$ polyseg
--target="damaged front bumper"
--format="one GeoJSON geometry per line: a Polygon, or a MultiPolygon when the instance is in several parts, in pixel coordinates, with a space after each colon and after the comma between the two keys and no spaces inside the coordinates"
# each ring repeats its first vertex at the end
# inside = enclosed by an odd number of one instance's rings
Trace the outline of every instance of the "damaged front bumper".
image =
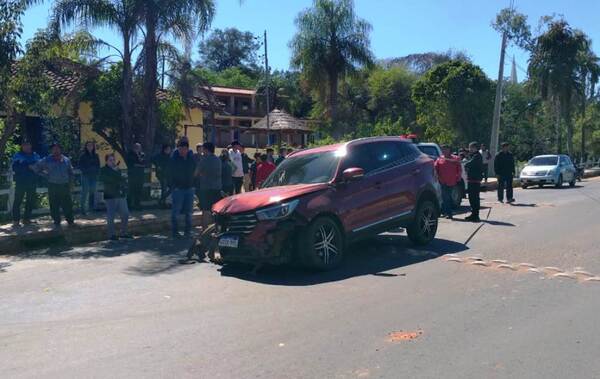
{"type": "Polygon", "coordinates": [[[257,264],[261,263],[277,265],[290,263],[294,258],[296,240],[294,232],[301,226],[297,220],[289,219],[278,221],[252,221],[252,228],[241,229],[235,221],[231,222],[231,216],[216,216],[216,226],[211,236],[212,244],[220,256],[223,263],[231,262],[257,264]]]}

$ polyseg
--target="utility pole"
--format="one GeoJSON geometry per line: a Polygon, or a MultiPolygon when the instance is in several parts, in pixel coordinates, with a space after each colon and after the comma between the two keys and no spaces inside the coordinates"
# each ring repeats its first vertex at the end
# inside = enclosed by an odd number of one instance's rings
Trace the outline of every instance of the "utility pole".
{"type": "MultiPolygon", "coordinates": [[[[505,55],[507,43],[507,33],[503,31],[502,38],[500,61],[495,100],[491,138],[489,147],[492,158],[494,158],[498,151],[499,136],[500,120],[503,85],[504,67],[505,55]]],[[[493,166],[491,163],[488,168],[488,175],[491,176],[495,175],[493,166]]]]}
{"type": "Polygon", "coordinates": [[[265,73],[266,89],[265,87],[266,95],[266,110],[267,132],[267,145],[270,145],[270,114],[269,116],[270,110],[270,71],[268,61],[267,33],[266,29],[264,32],[264,53],[265,69],[265,73]]]}

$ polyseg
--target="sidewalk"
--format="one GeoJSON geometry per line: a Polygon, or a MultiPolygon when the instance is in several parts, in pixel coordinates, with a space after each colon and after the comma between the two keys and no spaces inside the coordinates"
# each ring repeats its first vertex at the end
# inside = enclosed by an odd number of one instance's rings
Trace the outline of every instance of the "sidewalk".
{"type": "MultiPolygon", "coordinates": [[[[52,220],[47,216],[35,219],[31,225],[13,228],[11,224],[0,225],[0,255],[9,255],[32,249],[43,247],[55,243],[80,244],[101,241],[107,239],[105,212],[98,212],[84,217],[76,218],[77,227],[71,228],[67,227],[66,222],[62,222],[62,228],[58,229],[53,228],[52,220]]],[[[143,235],[157,233],[170,234],[170,209],[165,210],[148,210],[131,212],[128,228],[131,235],[143,235]]],[[[192,221],[193,227],[201,224],[201,211],[196,211],[193,215],[192,221]]],[[[185,221],[180,217],[180,229],[185,221]]],[[[116,221],[117,230],[120,222],[116,221]]]]}

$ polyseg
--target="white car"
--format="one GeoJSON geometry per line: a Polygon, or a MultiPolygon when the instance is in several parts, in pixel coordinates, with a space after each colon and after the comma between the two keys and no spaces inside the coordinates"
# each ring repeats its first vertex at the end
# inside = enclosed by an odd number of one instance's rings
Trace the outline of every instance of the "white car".
{"type": "Polygon", "coordinates": [[[576,183],[576,169],[571,160],[567,155],[541,155],[532,158],[520,173],[520,180],[522,188],[526,188],[533,185],[537,185],[541,188],[546,184],[552,184],[559,189],[566,181],[572,188],[576,183]]]}

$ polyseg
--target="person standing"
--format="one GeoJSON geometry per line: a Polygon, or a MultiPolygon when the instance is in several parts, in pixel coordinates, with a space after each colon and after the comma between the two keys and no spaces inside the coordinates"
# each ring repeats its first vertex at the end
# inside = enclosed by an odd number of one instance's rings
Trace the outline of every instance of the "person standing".
{"type": "Polygon", "coordinates": [[[479,151],[478,142],[471,142],[469,145],[469,158],[465,164],[465,168],[467,173],[468,189],[468,195],[471,208],[471,215],[465,218],[465,220],[475,222],[480,222],[479,211],[480,213],[480,197],[482,174],[483,162],[481,153],[479,151]]]}
{"type": "Polygon", "coordinates": [[[461,178],[461,164],[458,157],[452,155],[451,150],[447,145],[442,148],[443,155],[441,156],[435,161],[434,166],[441,185],[442,193],[442,213],[449,219],[453,219],[453,208],[454,206],[452,196],[453,189],[459,182],[461,178]]]}
{"type": "Polygon", "coordinates": [[[287,151],[285,148],[280,148],[279,150],[279,154],[274,163],[277,166],[283,162],[285,160],[287,151]]]}
{"type": "Polygon", "coordinates": [[[21,205],[25,199],[25,208],[23,216],[23,224],[27,225],[31,223],[31,218],[32,212],[35,206],[37,181],[38,177],[33,170],[34,165],[41,159],[38,154],[33,152],[31,143],[27,141],[22,141],[20,151],[15,154],[12,159],[12,169],[14,174],[15,188],[14,200],[12,208],[13,226],[16,227],[20,226],[21,216],[21,205]]]}
{"type": "Polygon", "coordinates": [[[71,185],[73,178],[73,168],[70,159],[63,155],[61,147],[58,143],[54,143],[50,146],[51,154],[38,162],[33,166],[35,171],[48,180],[48,194],[51,216],[56,227],[60,227],[61,219],[61,209],[69,226],[75,226],[73,212],[71,190],[71,185]]]}
{"type": "Polygon", "coordinates": [[[505,142],[501,144],[502,150],[497,154],[494,160],[494,169],[498,179],[498,188],[497,186],[498,201],[502,203],[504,200],[504,191],[506,191],[506,196],[507,202],[511,203],[515,201],[513,197],[513,179],[515,172],[515,163],[513,154],[510,151],[510,147],[509,143],[505,142]]]}
{"type": "Polygon", "coordinates": [[[178,141],[177,149],[172,154],[170,169],[172,174],[172,207],[171,216],[172,234],[173,238],[178,238],[181,236],[178,231],[178,215],[183,214],[185,218],[185,224],[184,235],[187,239],[191,235],[194,192],[194,174],[196,170],[196,163],[193,152],[189,148],[189,143],[187,139],[178,141]]]}
{"type": "Polygon", "coordinates": [[[155,168],[156,176],[160,184],[161,189],[161,193],[159,201],[159,206],[165,207],[166,199],[170,195],[171,191],[170,184],[170,176],[171,174],[169,168],[171,157],[172,150],[170,144],[163,144],[160,153],[156,154],[152,159],[152,163],[154,164],[155,168]]]}
{"type": "Polygon", "coordinates": [[[276,168],[275,164],[271,163],[268,159],[267,155],[263,154],[261,157],[261,162],[257,165],[256,184],[256,189],[260,188],[264,182],[269,176],[276,168]]]}
{"type": "Polygon", "coordinates": [[[266,150],[267,160],[272,163],[275,164],[274,152],[273,148],[267,148],[266,150]]]}
{"type": "Polygon", "coordinates": [[[232,174],[235,168],[233,164],[230,159],[228,151],[224,148],[221,152],[221,172],[222,188],[223,196],[229,196],[233,195],[233,190],[234,188],[232,174]]]}
{"type": "Polygon", "coordinates": [[[256,152],[253,157],[254,157],[254,160],[250,166],[250,172],[251,190],[255,190],[256,188],[256,180],[257,166],[262,162],[261,159],[261,154],[258,152],[256,152]]]}
{"type": "Polygon", "coordinates": [[[482,155],[482,159],[483,167],[482,173],[485,183],[487,183],[488,179],[488,174],[489,164],[492,159],[491,153],[490,153],[489,149],[487,149],[485,145],[481,144],[480,154],[482,155]]]}
{"type": "Polygon", "coordinates": [[[128,198],[129,208],[133,210],[137,210],[141,209],[141,200],[143,195],[144,173],[146,162],[141,144],[135,143],[129,152],[126,160],[128,172],[129,189],[128,198]]]}
{"type": "Polygon", "coordinates": [[[251,189],[251,179],[250,168],[253,161],[245,152],[245,148],[241,145],[242,162],[242,166],[244,174],[243,182],[243,186],[244,192],[249,192],[251,189]]]}
{"type": "Polygon", "coordinates": [[[120,170],[116,162],[115,154],[109,154],[105,156],[105,166],[100,169],[100,178],[104,187],[104,196],[107,212],[107,228],[109,239],[115,241],[121,238],[132,238],[127,232],[127,228],[129,217],[129,211],[126,199],[127,183],[120,170]],[[115,231],[114,220],[117,213],[121,219],[120,228],[120,234],[118,237],[115,231]]]}
{"type": "Polygon", "coordinates": [[[202,231],[206,230],[208,226],[212,223],[212,206],[223,197],[221,196],[222,184],[222,161],[214,154],[215,150],[214,144],[207,142],[203,144],[203,158],[198,163],[196,175],[200,177],[200,187],[199,196],[200,208],[202,212],[202,231]]]}
{"type": "Polygon", "coordinates": [[[79,166],[81,173],[81,183],[80,210],[82,215],[86,215],[87,211],[95,209],[95,195],[97,186],[97,182],[100,169],[100,160],[98,155],[96,152],[96,147],[94,141],[87,141],[79,160],[79,166]]]}
{"type": "Polygon", "coordinates": [[[233,141],[231,150],[229,150],[229,156],[235,168],[232,173],[234,194],[240,194],[243,184],[244,171],[243,170],[243,163],[241,151],[241,144],[237,141],[233,141]]]}

